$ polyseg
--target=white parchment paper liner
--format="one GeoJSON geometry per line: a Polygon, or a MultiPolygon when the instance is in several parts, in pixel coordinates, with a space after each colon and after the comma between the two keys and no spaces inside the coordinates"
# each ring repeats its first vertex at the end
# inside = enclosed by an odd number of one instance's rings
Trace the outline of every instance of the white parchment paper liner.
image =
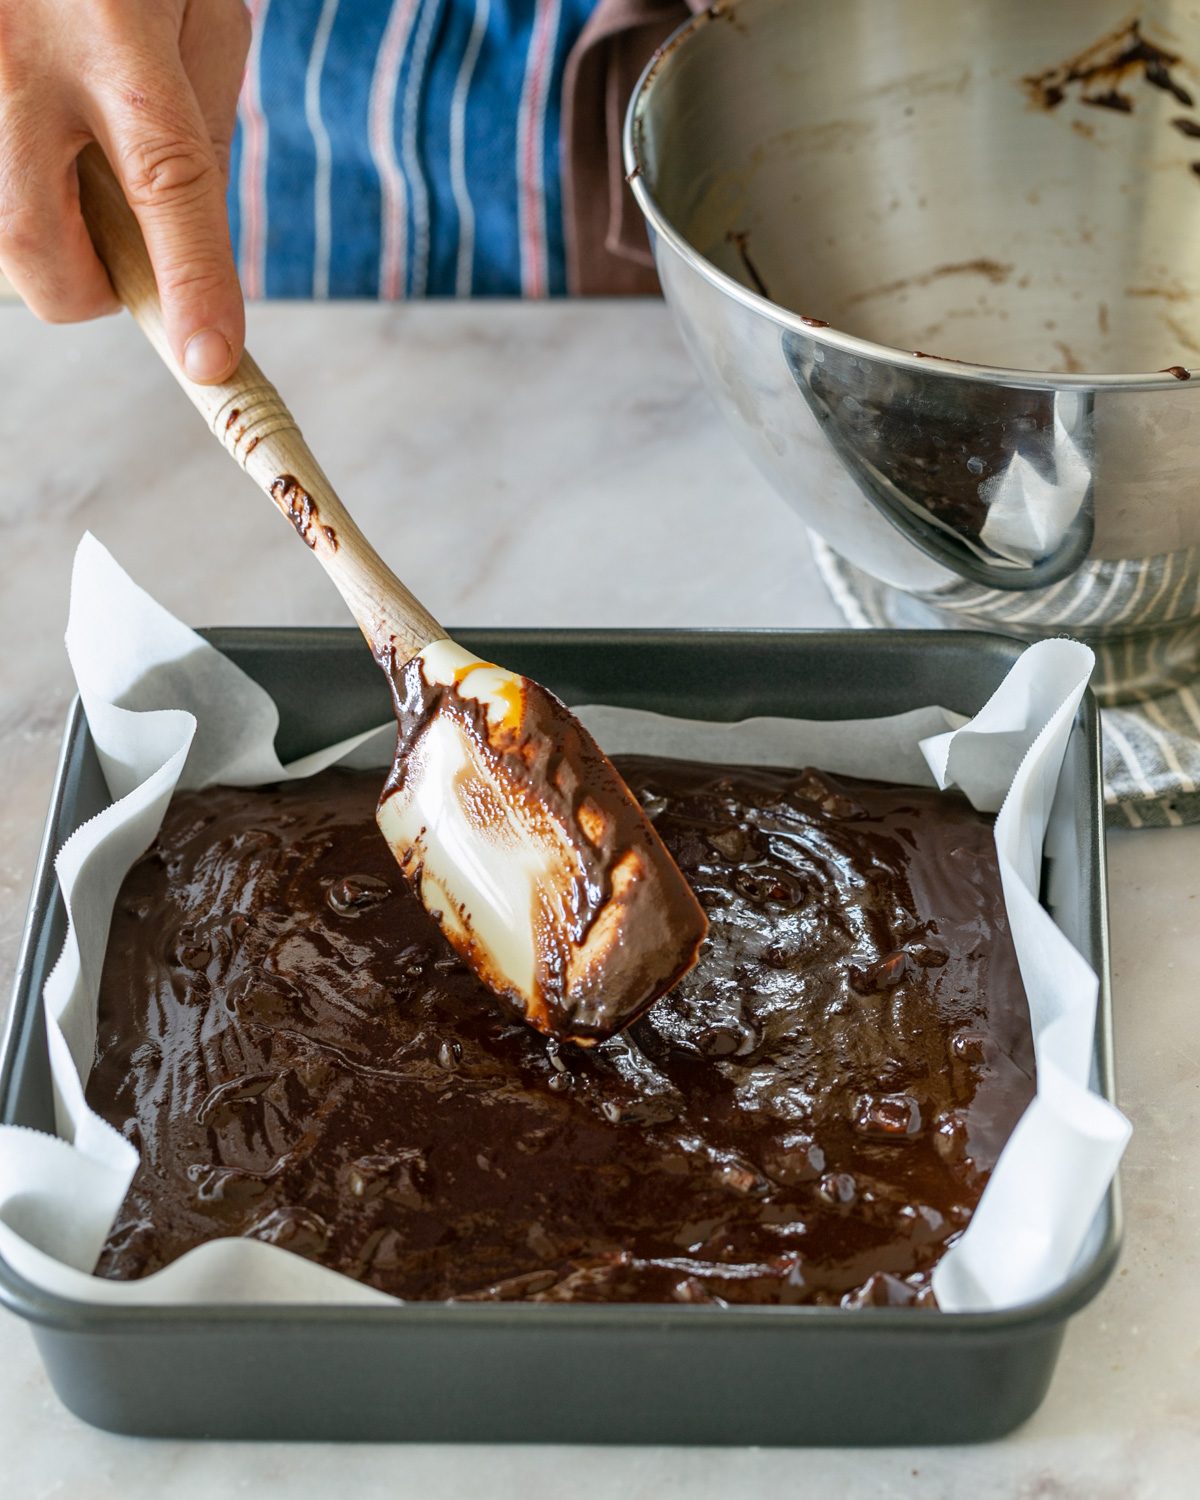
{"type": "MultiPolygon", "coordinates": [[[[278,712],[265,692],[135,585],[94,538],[85,536],[76,555],[67,638],[68,651],[114,803],[67,840],[56,861],[70,925],[62,956],[44,988],[58,1137],[18,1127],[0,1127],[0,1253],[26,1280],[62,1296],[127,1305],[211,1302],[390,1303],[395,1299],[264,1242],[232,1238],[205,1244],[145,1280],[120,1284],[89,1274],[137,1164],[134,1148],[86,1106],[83,1092],[95,1045],[97,990],[115,896],[128,867],[154,839],[173,790],[217,783],[251,785],[312,774],[330,764],[385,765],[395,737],[391,723],[283,767],[273,751],[278,712]]],[[[1098,979],[1037,902],[1043,841],[1071,724],[1092,668],[1091,652],[1074,642],[1052,641],[1029,647],[984,709],[968,722],[936,706],[890,718],[830,723],[770,718],[723,724],[684,721],[607,706],[579,713],[608,752],[645,752],[740,763],[814,765],[836,772],[918,784],[959,785],[978,808],[998,811],[996,837],[1007,906],[1031,1010],[1039,1091],[1006,1147],[969,1227],[934,1272],[938,1301],[948,1311],[1005,1307],[1033,1299],[1060,1285],[1075,1263],[1130,1133],[1126,1119],[1090,1088],[1098,979]]]]}

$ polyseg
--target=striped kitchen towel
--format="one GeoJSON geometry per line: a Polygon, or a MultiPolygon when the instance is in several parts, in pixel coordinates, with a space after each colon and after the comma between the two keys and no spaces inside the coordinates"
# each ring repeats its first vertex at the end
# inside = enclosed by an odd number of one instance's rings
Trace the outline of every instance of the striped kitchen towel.
{"type": "MultiPolygon", "coordinates": [[[[1114,644],[1088,639],[1097,655],[1097,677],[1108,676],[1128,683],[1170,675],[1171,687],[1155,692],[1140,688],[1132,700],[1101,709],[1106,808],[1109,825],[1137,828],[1200,823],[1200,675],[1164,669],[1160,644],[1151,638],[1148,644],[1135,635],[1122,637],[1114,644]]],[[[849,624],[857,628],[920,628],[933,623],[933,616],[917,601],[881,583],[845,561],[810,532],[817,567],[833,599],[849,624]]],[[[981,590],[974,617],[956,616],[962,628],[991,628],[1007,634],[1017,633],[1013,620],[1004,618],[995,594],[990,618],[978,614],[983,601],[981,590]]],[[[1176,642],[1182,661],[1200,656],[1200,620],[1178,632],[1176,642]]],[[[1194,588],[1195,570],[1190,566],[1179,573],[1194,588]]],[[[947,623],[950,617],[942,613],[937,623],[947,623]]],[[[1015,597],[1014,610],[1020,610],[1020,595],[1015,597]]]]}

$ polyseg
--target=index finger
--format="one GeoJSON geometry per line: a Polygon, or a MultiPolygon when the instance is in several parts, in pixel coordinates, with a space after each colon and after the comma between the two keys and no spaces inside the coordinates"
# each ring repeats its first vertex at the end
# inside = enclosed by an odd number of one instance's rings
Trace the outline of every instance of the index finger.
{"type": "Polygon", "coordinates": [[[154,88],[108,94],[96,99],[97,113],[91,124],[138,219],[155,272],[168,340],[186,375],[201,383],[216,383],[231,374],[241,356],[244,340],[244,306],[230,239],[223,175],[192,87],[179,64],[161,69],[154,88]]]}

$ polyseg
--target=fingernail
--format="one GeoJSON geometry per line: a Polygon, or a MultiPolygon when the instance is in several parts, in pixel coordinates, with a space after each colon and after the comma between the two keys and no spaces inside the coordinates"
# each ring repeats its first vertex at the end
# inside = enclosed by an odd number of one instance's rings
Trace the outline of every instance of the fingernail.
{"type": "Polygon", "coordinates": [[[193,334],[185,346],[183,364],[185,372],[190,379],[199,382],[207,382],[219,380],[229,372],[232,359],[232,349],[228,340],[216,329],[207,329],[193,334]]]}

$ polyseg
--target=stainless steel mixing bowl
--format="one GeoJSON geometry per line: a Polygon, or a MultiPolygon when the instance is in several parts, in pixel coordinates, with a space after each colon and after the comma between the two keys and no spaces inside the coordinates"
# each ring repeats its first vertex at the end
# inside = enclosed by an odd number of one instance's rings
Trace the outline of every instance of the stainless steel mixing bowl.
{"type": "Polygon", "coordinates": [[[767,476],[821,538],[891,600],[891,617],[904,623],[957,623],[1035,637],[1069,631],[1099,648],[1101,696],[1134,699],[1200,672],[1200,79],[1200,3],[1146,3],[1135,22],[1122,0],[732,0],[692,20],[655,56],[632,99],[626,125],[626,166],[651,232],[660,278],[692,356],[735,432],[767,476]]]}

